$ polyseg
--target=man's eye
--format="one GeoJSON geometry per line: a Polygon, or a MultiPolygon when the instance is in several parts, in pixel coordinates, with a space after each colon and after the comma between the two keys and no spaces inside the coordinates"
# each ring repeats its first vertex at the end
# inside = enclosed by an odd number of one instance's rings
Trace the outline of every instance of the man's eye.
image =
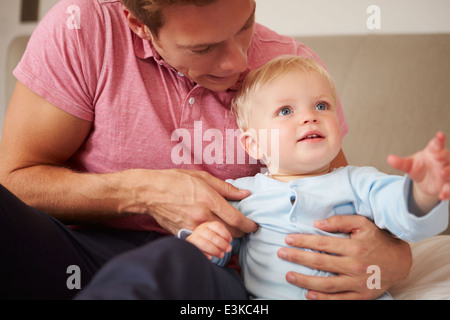
{"type": "Polygon", "coordinates": [[[205,54],[210,52],[213,48],[213,46],[208,46],[210,47],[206,47],[205,49],[196,50],[192,50],[193,53],[198,54],[205,54]]]}
{"type": "Polygon", "coordinates": [[[279,111],[278,116],[285,116],[291,114],[293,112],[291,108],[289,107],[284,107],[279,111]]]}
{"type": "Polygon", "coordinates": [[[328,108],[326,104],[324,103],[318,103],[316,106],[316,110],[327,110],[328,108]]]}

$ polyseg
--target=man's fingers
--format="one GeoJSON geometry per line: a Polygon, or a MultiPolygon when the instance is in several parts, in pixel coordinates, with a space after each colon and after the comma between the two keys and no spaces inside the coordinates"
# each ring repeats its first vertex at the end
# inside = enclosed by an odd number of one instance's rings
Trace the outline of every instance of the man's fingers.
{"type": "Polygon", "coordinates": [[[346,292],[327,294],[329,293],[323,293],[319,292],[309,291],[305,297],[309,300],[339,300],[337,301],[346,300],[363,300],[365,299],[361,299],[361,295],[359,293],[355,292],[346,292]]]}
{"type": "Polygon", "coordinates": [[[314,222],[314,226],[319,229],[329,232],[334,233],[338,232],[343,233],[347,233],[349,234],[355,231],[364,227],[367,227],[370,222],[367,218],[363,216],[353,215],[336,215],[324,220],[318,220],[314,222]]]}
{"type": "MultiPolygon", "coordinates": [[[[294,248],[304,248],[326,253],[338,255],[342,255],[345,251],[346,246],[348,239],[337,238],[333,237],[316,235],[296,234],[291,234],[286,237],[285,240],[288,245],[294,247],[292,252],[293,256],[298,250],[294,248]]],[[[309,251],[302,250],[301,254],[307,255],[311,252],[309,251]]]]}
{"type": "Polygon", "coordinates": [[[212,188],[225,198],[229,200],[241,200],[249,196],[250,192],[247,190],[237,188],[231,184],[219,179],[212,176],[208,174],[202,173],[204,181],[209,184],[212,188]]]}
{"type": "Polygon", "coordinates": [[[284,260],[290,261],[294,263],[303,265],[310,268],[323,271],[340,274],[357,274],[361,272],[361,270],[365,271],[364,268],[365,266],[353,263],[346,263],[347,258],[341,257],[334,255],[311,251],[294,248],[282,248],[278,250],[278,257],[284,260]],[[350,267],[356,270],[349,270],[350,267]]]}
{"type": "MultiPolygon", "coordinates": [[[[292,284],[310,290],[307,294],[307,298],[310,299],[332,300],[337,299],[341,300],[344,299],[362,299],[361,295],[357,292],[352,290],[358,287],[367,286],[366,281],[362,280],[358,281],[350,277],[342,276],[332,276],[328,277],[314,276],[309,276],[294,272],[289,272],[286,276],[287,281],[292,284]]],[[[368,299],[371,297],[365,297],[368,299]]]]}
{"type": "Polygon", "coordinates": [[[326,293],[314,291],[309,291],[306,296],[307,299],[312,300],[367,300],[375,298],[371,295],[364,295],[358,292],[352,291],[333,293],[326,293]]]}
{"type": "Polygon", "coordinates": [[[226,199],[233,200],[241,200],[247,197],[251,193],[247,190],[242,190],[237,188],[230,184],[203,172],[198,173],[202,180],[208,184],[216,193],[212,194],[208,202],[208,204],[212,213],[223,221],[228,226],[234,237],[240,237],[247,233],[250,233],[256,231],[258,227],[256,223],[246,217],[229,203],[226,199]]]}
{"type": "MultiPolygon", "coordinates": [[[[237,230],[239,234],[233,234],[233,236],[241,236],[246,233],[250,233],[256,231],[258,227],[256,223],[246,217],[226,200],[219,195],[212,201],[210,210],[227,225],[231,227],[231,230],[237,230]]],[[[231,232],[235,233],[235,231],[231,232]]]]}

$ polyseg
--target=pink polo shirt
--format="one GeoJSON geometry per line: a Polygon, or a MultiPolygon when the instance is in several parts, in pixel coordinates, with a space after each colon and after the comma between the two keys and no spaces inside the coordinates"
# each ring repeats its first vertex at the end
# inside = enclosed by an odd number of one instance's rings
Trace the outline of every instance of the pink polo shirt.
{"type": "MultiPolygon", "coordinates": [[[[49,102],[76,117],[93,122],[93,129],[86,141],[67,165],[79,171],[98,173],[115,172],[133,168],[162,169],[178,168],[204,170],[221,179],[236,178],[255,174],[260,171],[260,166],[246,156],[237,139],[239,133],[235,120],[230,111],[230,102],[236,90],[247,72],[243,74],[237,84],[225,92],[214,92],[194,83],[162,60],[150,43],[139,38],[131,31],[123,14],[121,1],[117,0],[61,0],[45,17],[33,33],[24,56],[14,72],[17,79],[49,102]]],[[[261,66],[271,59],[283,54],[294,54],[319,59],[310,49],[289,37],[281,36],[268,29],[256,24],[252,43],[248,52],[249,70],[261,66]]],[[[114,227],[141,230],[162,230],[150,216],[134,216],[114,221],[108,224],[114,227]]],[[[347,125],[339,104],[339,115],[343,133],[347,133],[347,125]]]]}

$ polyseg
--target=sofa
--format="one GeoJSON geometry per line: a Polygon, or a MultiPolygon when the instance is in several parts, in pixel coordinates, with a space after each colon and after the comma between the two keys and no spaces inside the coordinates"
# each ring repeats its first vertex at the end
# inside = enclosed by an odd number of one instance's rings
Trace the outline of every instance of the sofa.
{"type": "MultiPolygon", "coordinates": [[[[386,161],[386,157],[391,153],[403,156],[411,155],[424,147],[439,129],[447,135],[447,147],[450,147],[450,34],[372,35],[298,37],[299,41],[307,45],[319,55],[328,68],[335,81],[349,127],[349,131],[344,140],[343,149],[350,165],[369,165],[389,174],[403,174],[391,168],[386,161]]],[[[390,291],[395,299],[450,299],[450,227],[443,234],[416,244],[411,244],[413,255],[413,266],[408,278],[390,291]]]]}

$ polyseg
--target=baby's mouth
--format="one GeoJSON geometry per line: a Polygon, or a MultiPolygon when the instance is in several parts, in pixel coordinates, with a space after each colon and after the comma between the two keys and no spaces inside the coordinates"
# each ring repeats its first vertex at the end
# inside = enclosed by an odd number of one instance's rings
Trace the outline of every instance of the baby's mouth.
{"type": "Polygon", "coordinates": [[[307,133],[301,138],[297,141],[314,140],[326,138],[321,134],[319,133],[307,133]]]}

